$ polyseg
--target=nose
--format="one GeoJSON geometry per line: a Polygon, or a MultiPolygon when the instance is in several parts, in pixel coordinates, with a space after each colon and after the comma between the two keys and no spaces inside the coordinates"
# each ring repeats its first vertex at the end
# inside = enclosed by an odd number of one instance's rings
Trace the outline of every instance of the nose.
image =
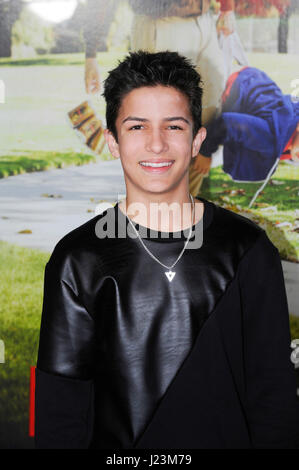
{"type": "Polygon", "coordinates": [[[156,154],[160,154],[164,152],[168,149],[168,145],[166,140],[165,137],[162,132],[158,129],[154,130],[154,129],[147,135],[146,150],[148,151],[156,154]]]}

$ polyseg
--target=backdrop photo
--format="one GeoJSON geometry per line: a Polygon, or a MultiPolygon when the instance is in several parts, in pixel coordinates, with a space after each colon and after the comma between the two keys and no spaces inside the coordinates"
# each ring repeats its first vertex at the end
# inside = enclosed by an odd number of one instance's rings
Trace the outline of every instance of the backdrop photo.
{"type": "Polygon", "coordinates": [[[189,188],[193,196],[201,196],[252,220],[265,229],[281,256],[289,307],[292,339],[299,338],[299,173],[299,0],[110,0],[0,0],[0,195],[1,199],[0,226],[0,403],[0,448],[34,448],[34,368],[36,364],[43,295],[44,268],[57,242],[67,233],[92,218],[108,204],[113,205],[126,195],[120,160],[113,158],[104,140],[105,104],[102,96],[103,84],[108,72],[130,51],[144,50],[155,52],[167,50],[176,51],[190,59],[201,75],[203,87],[202,121],[208,132],[199,154],[190,165],[189,188]]]}

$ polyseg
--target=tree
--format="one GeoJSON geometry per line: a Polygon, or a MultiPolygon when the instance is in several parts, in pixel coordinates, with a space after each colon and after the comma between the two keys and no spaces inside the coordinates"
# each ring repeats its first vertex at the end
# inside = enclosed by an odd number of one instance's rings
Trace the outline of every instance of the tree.
{"type": "Polygon", "coordinates": [[[278,33],[278,52],[284,53],[288,53],[287,46],[288,34],[289,18],[291,14],[299,10],[299,4],[298,0],[290,0],[289,5],[280,12],[280,19],[278,33]]]}
{"type": "Polygon", "coordinates": [[[26,6],[22,11],[18,19],[13,25],[11,34],[13,47],[21,45],[30,46],[39,53],[48,53],[53,45],[54,41],[52,25],[35,14],[26,6]]]}
{"type": "Polygon", "coordinates": [[[279,25],[278,30],[278,52],[281,53],[287,53],[288,51],[287,47],[289,24],[288,22],[290,14],[290,7],[288,6],[280,15],[279,25]]]}
{"type": "Polygon", "coordinates": [[[12,27],[15,22],[18,18],[23,7],[23,0],[0,0],[0,57],[11,57],[11,37],[12,27]]]}

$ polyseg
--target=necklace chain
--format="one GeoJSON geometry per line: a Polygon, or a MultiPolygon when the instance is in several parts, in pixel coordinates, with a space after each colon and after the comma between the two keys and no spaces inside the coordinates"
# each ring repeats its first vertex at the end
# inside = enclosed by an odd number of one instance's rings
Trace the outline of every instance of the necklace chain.
{"type": "Polygon", "coordinates": [[[194,219],[195,205],[193,197],[191,193],[190,194],[190,195],[192,203],[192,224],[190,228],[188,237],[182,250],[175,262],[170,266],[168,266],[163,263],[155,257],[145,245],[143,241],[135,227],[132,222],[130,218],[126,215],[127,218],[137,235],[140,241],[145,249],[151,257],[155,260],[161,265],[169,269],[173,268],[175,265],[179,260],[183,254],[191,237],[193,225],[194,225],[194,219]]]}

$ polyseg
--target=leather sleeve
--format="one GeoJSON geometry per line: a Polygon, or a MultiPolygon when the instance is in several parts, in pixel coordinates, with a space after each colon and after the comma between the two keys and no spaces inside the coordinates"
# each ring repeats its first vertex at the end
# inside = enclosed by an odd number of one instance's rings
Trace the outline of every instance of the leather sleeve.
{"type": "Polygon", "coordinates": [[[296,375],[294,365],[290,359],[291,352],[290,343],[291,342],[288,307],[282,268],[279,253],[277,249],[268,238],[267,233],[263,231],[254,245],[244,257],[240,277],[240,285],[242,302],[245,380],[246,390],[246,401],[245,405],[251,438],[254,448],[299,448],[299,403],[296,391],[296,375]]]}
{"type": "Polygon", "coordinates": [[[43,305],[36,375],[35,406],[35,448],[87,448],[91,438],[93,423],[93,375],[94,347],[94,324],[93,319],[84,306],[75,290],[75,286],[70,285],[72,277],[70,265],[65,262],[49,261],[45,269],[43,305]],[[68,282],[62,277],[67,271],[70,275],[68,282]]]}
{"type": "MultiPolygon", "coordinates": [[[[93,318],[86,309],[75,290],[75,285],[72,288],[70,280],[66,281],[63,277],[64,272],[70,272],[72,268],[67,262],[57,261],[47,263],[45,270],[43,303],[38,356],[37,367],[46,372],[78,379],[87,380],[93,378],[94,345],[95,327],[93,318]]],[[[68,277],[71,279],[71,273],[68,277]]]]}

